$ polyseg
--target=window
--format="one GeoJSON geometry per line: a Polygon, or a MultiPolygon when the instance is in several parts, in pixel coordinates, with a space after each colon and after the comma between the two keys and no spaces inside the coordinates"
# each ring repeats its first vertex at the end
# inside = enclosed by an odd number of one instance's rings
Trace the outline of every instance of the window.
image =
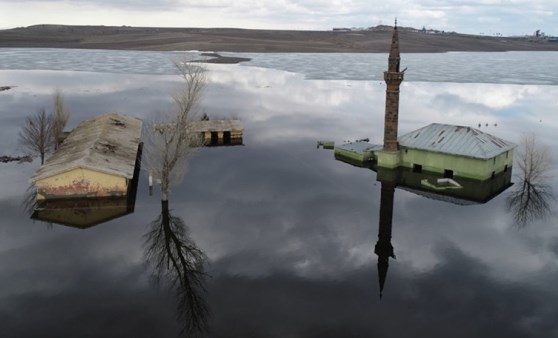
{"type": "Polygon", "coordinates": [[[453,178],[454,172],[453,174],[453,170],[445,169],[444,172],[444,178],[453,178]]]}
{"type": "Polygon", "coordinates": [[[209,144],[214,145],[218,145],[219,141],[219,139],[218,132],[213,132],[212,130],[211,135],[211,143],[209,144]]]}
{"type": "Polygon", "coordinates": [[[413,164],[413,172],[417,173],[421,173],[422,171],[422,165],[418,164],[413,164]]]}
{"type": "Polygon", "coordinates": [[[231,144],[231,132],[229,131],[225,131],[223,134],[223,143],[227,145],[230,144],[231,144]]]}

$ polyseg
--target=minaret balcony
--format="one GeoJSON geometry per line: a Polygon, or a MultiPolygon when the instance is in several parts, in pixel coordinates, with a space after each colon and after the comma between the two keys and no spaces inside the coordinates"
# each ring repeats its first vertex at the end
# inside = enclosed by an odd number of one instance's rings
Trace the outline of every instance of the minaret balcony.
{"type": "Polygon", "coordinates": [[[391,72],[388,71],[384,72],[384,79],[386,83],[400,83],[403,81],[404,77],[404,73],[402,72],[391,72]]]}

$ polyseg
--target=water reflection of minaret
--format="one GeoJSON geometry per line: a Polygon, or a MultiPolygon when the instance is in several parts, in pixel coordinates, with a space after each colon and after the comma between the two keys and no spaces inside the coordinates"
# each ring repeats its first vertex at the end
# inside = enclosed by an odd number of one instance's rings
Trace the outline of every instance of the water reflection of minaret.
{"type": "Polygon", "coordinates": [[[379,222],[378,235],[378,240],[375,246],[375,253],[378,257],[378,261],[377,266],[379,279],[380,297],[381,299],[387,275],[390,257],[395,259],[394,249],[391,243],[393,210],[394,192],[396,185],[396,180],[381,180],[381,196],[379,222]]]}

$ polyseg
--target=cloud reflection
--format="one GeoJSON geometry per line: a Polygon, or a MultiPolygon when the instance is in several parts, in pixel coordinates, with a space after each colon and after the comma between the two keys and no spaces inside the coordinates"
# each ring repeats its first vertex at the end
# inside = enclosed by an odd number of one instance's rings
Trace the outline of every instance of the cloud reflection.
{"type": "MultiPolygon", "coordinates": [[[[487,206],[462,207],[420,197],[407,191],[395,190],[393,241],[398,261],[390,266],[386,296],[379,305],[375,250],[380,192],[374,173],[334,162],[332,152],[316,149],[317,139],[345,140],[366,137],[380,141],[385,87],[380,83],[361,81],[310,81],[289,73],[271,71],[251,73],[250,67],[220,67],[209,84],[204,107],[209,116],[238,116],[245,127],[245,147],[203,149],[192,163],[183,185],[173,189],[173,217],[189,220],[187,238],[207,255],[212,279],[207,282],[207,303],[213,314],[209,321],[212,336],[370,336],[401,337],[411,332],[430,337],[500,337],[553,336],[557,313],[556,272],[556,217],[552,215],[528,233],[511,230],[504,197],[498,196],[487,206]],[[297,91],[319,98],[307,104],[297,91]]],[[[173,336],[178,330],[173,319],[175,300],[155,292],[146,281],[141,241],[145,224],[160,207],[158,200],[139,195],[135,213],[77,234],[64,226],[48,232],[35,226],[18,210],[21,194],[34,167],[9,164],[2,169],[1,210],[0,264],[5,278],[0,278],[0,326],[21,337],[42,335],[85,335],[122,336],[122,327],[135,336],[173,336]],[[81,331],[70,323],[80,323],[81,331]]],[[[556,153],[556,87],[494,85],[492,95],[500,89],[519,97],[499,106],[486,104],[486,98],[461,97],[475,88],[476,84],[414,82],[402,88],[401,133],[431,122],[446,122],[476,126],[479,122],[498,121],[498,127],[488,126],[486,131],[515,142],[521,130],[537,130],[542,140],[556,153]]],[[[138,116],[159,110],[164,103],[160,94],[172,85],[166,77],[144,76],[142,86],[124,81],[128,75],[74,74],[75,85],[92,86],[89,95],[67,95],[77,119],[113,110],[138,116]],[[93,89],[115,79],[123,87],[113,92],[93,89]]],[[[17,87],[0,95],[1,139],[9,144],[10,133],[26,113],[26,108],[46,103],[49,97],[22,90],[17,103],[12,100],[17,87]]],[[[153,229],[165,240],[164,210],[153,229]]],[[[31,71],[25,81],[34,82],[31,71]]]]}

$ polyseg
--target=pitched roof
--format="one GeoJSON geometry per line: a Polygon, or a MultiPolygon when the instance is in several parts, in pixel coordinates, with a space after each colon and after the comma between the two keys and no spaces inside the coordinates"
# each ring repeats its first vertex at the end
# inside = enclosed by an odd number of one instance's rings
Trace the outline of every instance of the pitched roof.
{"type": "Polygon", "coordinates": [[[514,149],[517,145],[470,127],[433,123],[429,125],[399,137],[398,140],[400,145],[404,147],[426,150],[436,152],[452,154],[481,159],[488,159],[509,150],[514,149]]]}
{"type": "Polygon", "coordinates": [[[108,113],[82,122],[71,132],[58,149],[32,177],[31,182],[77,168],[86,168],[113,175],[121,176],[131,179],[134,173],[136,157],[141,136],[142,121],[137,118],[112,113],[108,113]]]}

